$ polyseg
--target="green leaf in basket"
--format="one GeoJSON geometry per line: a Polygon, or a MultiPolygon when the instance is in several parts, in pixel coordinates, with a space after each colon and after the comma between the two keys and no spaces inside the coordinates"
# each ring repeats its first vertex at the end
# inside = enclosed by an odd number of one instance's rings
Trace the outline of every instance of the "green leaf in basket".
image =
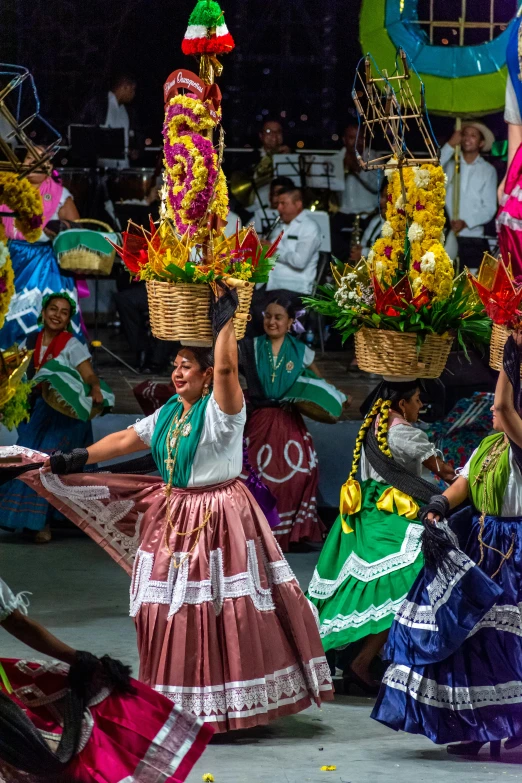
{"type": "Polygon", "coordinates": [[[188,282],[192,279],[193,273],[191,277],[188,276],[185,270],[174,264],[170,264],[165,267],[165,271],[169,273],[173,280],[180,282],[188,282]]]}

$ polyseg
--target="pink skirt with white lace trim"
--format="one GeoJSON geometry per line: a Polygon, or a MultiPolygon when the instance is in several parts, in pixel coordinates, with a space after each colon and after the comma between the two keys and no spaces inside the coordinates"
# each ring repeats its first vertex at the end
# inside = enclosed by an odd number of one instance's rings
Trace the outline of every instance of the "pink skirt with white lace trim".
{"type": "Polygon", "coordinates": [[[265,724],[278,717],[299,712],[312,704],[333,698],[332,683],[314,616],[257,503],[239,479],[204,489],[173,489],[170,509],[175,531],[169,530],[168,543],[175,556],[171,557],[165,543],[166,499],[163,480],[147,477],[104,474],[84,474],[62,477],[30,471],[22,478],[85,531],[128,570],[137,547],[131,587],[131,614],[136,620],[140,658],[140,679],[184,709],[212,724],[217,732],[265,724]],[[192,532],[206,521],[199,535],[192,532]]]}
{"type": "MultiPolygon", "coordinates": [[[[136,693],[124,696],[102,693],[93,699],[85,715],[79,751],[66,768],[63,778],[78,783],[121,783],[125,781],[136,783],[147,783],[160,780],[164,783],[183,783],[212,736],[212,728],[141,683],[133,682],[136,693]]],[[[68,667],[60,663],[1,659],[14,692],[10,697],[24,710],[53,749],[59,741],[62,729],[61,707],[68,667]]],[[[22,783],[32,783],[33,777],[0,762],[0,781],[18,781],[22,783]]]]}

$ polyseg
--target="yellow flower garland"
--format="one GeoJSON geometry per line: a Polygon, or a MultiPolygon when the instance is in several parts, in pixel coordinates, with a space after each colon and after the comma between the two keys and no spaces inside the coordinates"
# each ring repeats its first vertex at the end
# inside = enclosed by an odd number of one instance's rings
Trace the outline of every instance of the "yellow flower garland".
{"type": "Polygon", "coordinates": [[[404,201],[399,172],[395,169],[386,170],[389,182],[385,224],[382,230],[383,236],[374,243],[368,259],[378,280],[391,285],[397,272],[399,257],[403,254],[408,220],[409,224],[408,233],[410,241],[410,259],[408,272],[414,295],[425,289],[431,294],[434,300],[447,298],[451,293],[454,274],[453,264],[440,241],[445,222],[444,212],[445,196],[445,174],[440,166],[426,165],[402,168],[406,197],[404,201]]]}
{"type": "MultiPolygon", "coordinates": [[[[19,179],[16,174],[9,172],[2,172],[0,176],[0,203],[5,204],[19,216],[15,220],[15,226],[24,236],[27,241],[34,242],[40,237],[42,227],[31,228],[31,218],[43,215],[43,207],[39,190],[25,179],[19,179]]],[[[4,324],[10,302],[15,292],[12,262],[7,247],[7,237],[4,225],[0,218],[0,257],[3,261],[0,267],[0,280],[4,289],[0,294],[0,329],[4,324]]]]}
{"type": "MultiPolygon", "coordinates": [[[[31,218],[43,215],[43,205],[39,190],[25,179],[19,179],[18,175],[10,172],[1,172],[0,177],[0,204],[5,204],[19,216],[15,220],[15,226],[23,235],[28,242],[34,242],[41,236],[41,226],[31,228],[31,218]]],[[[5,235],[5,229],[0,234],[0,241],[5,235]]]]}

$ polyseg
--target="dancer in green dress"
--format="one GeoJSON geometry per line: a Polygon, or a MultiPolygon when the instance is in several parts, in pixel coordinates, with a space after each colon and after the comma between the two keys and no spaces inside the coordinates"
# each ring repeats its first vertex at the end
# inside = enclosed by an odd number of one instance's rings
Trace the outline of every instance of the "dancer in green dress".
{"type": "Polygon", "coordinates": [[[327,539],[308,590],[308,596],[318,613],[321,637],[326,651],[339,649],[364,638],[364,643],[344,675],[345,683],[354,682],[366,692],[377,693],[378,684],[370,674],[370,664],[385,642],[395,614],[402,603],[422,565],[421,542],[422,525],[416,520],[420,502],[427,502],[429,490],[440,492],[428,479],[430,470],[446,481],[454,480],[454,470],[437,456],[436,450],[423,431],[413,426],[422,407],[419,384],[415,381],[385,383],[378,390],[377,399],[364,421],[356,442],[351,472],[341,491],[340,513],[327,539]],[[355,478],[360,462],[361,484],[355,478]]]}

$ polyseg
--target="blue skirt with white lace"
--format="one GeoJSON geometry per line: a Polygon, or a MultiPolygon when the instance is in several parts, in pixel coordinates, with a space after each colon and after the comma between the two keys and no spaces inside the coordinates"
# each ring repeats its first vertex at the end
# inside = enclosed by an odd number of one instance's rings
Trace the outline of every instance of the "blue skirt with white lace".
{"type": "Polygon", "coordinates": [[[425,735],[434,742],[444,744],[457,741],[487,741],[522,735],[522,518],[485,516],[480,543],[480,515],[468,509],[456,517],[456,524],[462,527],[463,518],[468,514],[467,537],[460,542],[464,551],[455,550],[452,555],[454,566],[452,574],[447,576],[426,567],[421,571],[394,621],[387,646],[387,657],[391,662],[386,672],[372,717],[394,729],[425,735]]]}

